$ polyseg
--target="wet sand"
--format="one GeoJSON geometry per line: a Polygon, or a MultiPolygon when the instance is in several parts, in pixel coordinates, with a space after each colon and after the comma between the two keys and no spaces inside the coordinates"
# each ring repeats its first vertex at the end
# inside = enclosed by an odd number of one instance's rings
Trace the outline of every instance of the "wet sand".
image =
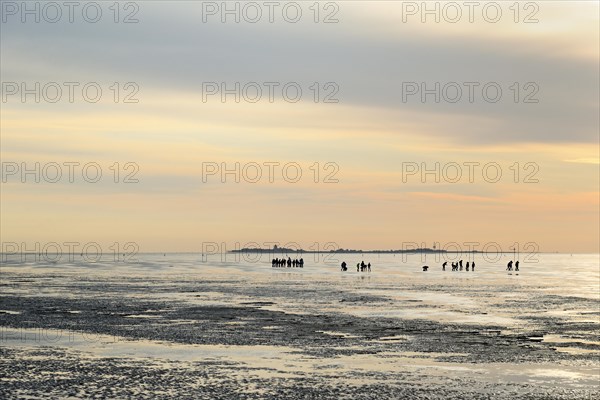
{"type": "MultiPolygon", "coordinates": [[[[82,270],[81,266],[41,268],[2,266],[0,286],[0,398],[141,398],[274,399],[341,398],[364,399],[400,398],[429,399],[592,399],[599,388],[600,332],[600,299],[560,292],[559,287],[505,277],[492,281],[458,273],[435,271],[436,278],[424,278],[423,274],[401,279],[365,274],[341,275],[334,271],[270,270],[270,266],[256,265],[245,274],[235,266],[206,267],[202,275],[191,273],[186,268],[130,269],[99,268],[82,270]]],[[[486,275],[485,265],[476,274],[486,275]]]]}

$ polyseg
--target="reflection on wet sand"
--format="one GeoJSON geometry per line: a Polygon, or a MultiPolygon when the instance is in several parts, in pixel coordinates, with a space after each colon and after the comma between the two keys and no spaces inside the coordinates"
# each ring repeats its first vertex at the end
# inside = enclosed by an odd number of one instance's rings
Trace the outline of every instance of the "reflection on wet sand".
{"type": "MultiPolygon", "coordinates": [[[[599,343],[598,297],[584,288],[593,288],[597,273],[593,265],[576,277],[584,289],[577,289],[556,270],[540,273],[545,279],[509,276],[478,261],[477,272],[467,278],[431,271],[426,274],[401,269],[382,257],[372,275],[356,277],[324,265],[305,267],[290,273],[259,265],[202,265],[203,274],[197,274],[190,259],[169,260],[170,268],[150,259],[130,270],[117,266],[82,271],[77,267],[4,265],[0,306],[0,398],[47,395],[61,397],[153,397],[268,398],[476,398],[534,398],[563,399],[590,398],[597,388],[599,343]]],[[[549,257],[548,266],[563,262],[549,257]]]]}

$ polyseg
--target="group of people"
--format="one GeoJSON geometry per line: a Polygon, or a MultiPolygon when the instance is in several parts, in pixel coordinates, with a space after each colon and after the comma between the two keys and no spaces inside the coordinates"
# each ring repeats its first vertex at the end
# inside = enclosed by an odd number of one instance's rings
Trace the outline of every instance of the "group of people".
{"type": "MultiPolygon", "coordinates": [[[[457,262],[452,262],[451,267],[452,267],[452,271],[463,271],[463,260],[461,260],[457,262]]],[[[474,261],[470,262],[468,260],[464,266],[464,267],[467,271],[472,270],[470,271],[475,271],[475,269],[476,265],[474,261]]],[[[445,271],[448,263],[446,260],[442,265],[442,270],[445,271]]]]}
{"type": "MultiPolygon", "coordinates": [[[[513,265],[515,271],[519,271],[519,260],[513,263],[512,259],[507,265],[506,271],[513,271],[513,265]]],[[[463,259],[458,262],[452,262],[451,266],[453,271],[463,271],[463,259]]],[[[471,262],[471,263],[467,261],[464,267],[465,267],[466,271],[475,271],[475,261],[471,262]]],[[[445,271],[448,263],[447,261],[442,264],[442,270],[445,271]]],[[[428,266],[423,266],[423,270],[427,272],[428,266]]]]}
{"type": "MultiPolygon", "coordinates": [[[[365,264],[362,260],[361,263],[357,263],[356,268],[357,272],[364,272],[366,271],[371,272],[371,263],[365,264]]],[[[347,271],[348,269],[346,262],[345,261],[341,263],[341,271],[347,271]]]]}
{"type": "MultiPolygon", "coordinates": [[[[506,271],[512,271],[513,269],[513,262],[511,259],[507,265],[506,271]]],[[[515,271],[519,271],[519,261],[517,260],[514,264],[514,269],[515,271]]]]}
{"type": "MultiPolygon", "coordinates": [[[[272,261],[272,268],[282,268],[286,267],[303,268],[304,264],[303,258],[292,260],[289,256],[287,259],[283,258],[274,258],[272,261]]],[[[463,271],[463,267],[467,271],[475,271],[476,265],[474,261],[471,262],[467,261],[463,266],[463,260],[451,263],[452,271],[463,271]]],[[[371,263],[366,264],[362,261],[356,265],[356,272],[364,272],[366,271],[371,272],[371,263]]],[[[507,265],[506,271],[510,271],[519,271],[519,260],[513,263],[512,259],[507,265]]],[[[341,271],[346,271],[349,270],[345,261],[341,263],[341,271]]],[[[445,271],[448,263],[446,260],[442,265],[442,271],[445,271]]],[[[429,267],[427,266],[423,266],[423,271],[427,271],[429,267]]]]}
{"type": "Polygon", "coordinates": [[[297,259],[292,260],[289,256],[286,261],[285,257],[280,259],[275,257],[272,261],[272,267],[275,268],[283,268],[287,266],[287,268],[295,267],[302,268],[303,268],[304,264],[304,262],[303,258],[297,259]]]}

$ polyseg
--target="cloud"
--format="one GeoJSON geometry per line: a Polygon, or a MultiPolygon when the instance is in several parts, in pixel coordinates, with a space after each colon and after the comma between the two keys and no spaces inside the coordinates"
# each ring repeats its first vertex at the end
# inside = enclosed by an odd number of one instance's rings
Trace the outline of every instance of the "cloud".
{"type": "Polygon", "coordinates": [[[572,163],[591,164],[600,164],[600,158],[580,158],[576,159],[572,159],[564,160],[566,162],[572,163]]]}
{"type": "MultiPolygon", "coordinates": [[[[306,19],[300,24],[238,23],[221,24],[216,20],[202,24],[201,6],[188,3],[165,4],[143,3],[139,24],[115,24],[104,21],[99,24],[3,24],[2,67],[4,81],[74,80],[111,82],[137,81],[147,101],[161,100],[161,91],[187,97],[200,96],[203,82],[242,82],[298,82],[304,89],[304,101],[312,101],[310,86],[315,82],[336,82],[340,89],[338,96],[341,103],[356,108],[388,110],[387,119],[377,122],[393,127],[409,119],[429,136],[466,145],[493,143],[554,142],[597,143],[599,102],[597,89],[599,85],[598,58],[565,52],[565,48],[576,46],[597,53],[598,26],[578,28],[577,24],[556,28],[564,34],[559,36],[551,29],[562,17],[554,8],[543,15],[545,19],[524,31],[519,25],[492,26],[479,24],[461,25],[461,29],[447,24],[397,24],[395,29],[381,29],[382,22],[389,21],[388,14],[400,18],[399,7],[380,6],[373,12],[364,13],[365,4],[343,6],[339,24],[315,24],[306,19]],[[423,83],[429,90],[439,83],[442,102],[437,103],[430,94],[423,103],[419,94],[402,99],[407,82],[423,83]],[[486,100],[482,89],[487,83],[502,88],[501,100],[495,103],[486,100]],[[463,93],[457,104],[444,101],[444,93],[452,93],[457,86],[463,93]],[[478,82],[473,103],[469,102],[469,89],[464,82],[478,82]],[[528,95],[539,103],[522,103],[528,95]],[[448,87],[449,92],[442,92],[445,84],[457,82],[448,87]]],[[[574,6],[564,5],[558,11],[570,12],[574,6]]],[[[163,101],[163,110],[172,107],[163,101]]],[[[397,134],[401,139],[406,134],[398,130],[397,134]]],[[[197,104],[202,116],[202,103],[197,104]]]]}

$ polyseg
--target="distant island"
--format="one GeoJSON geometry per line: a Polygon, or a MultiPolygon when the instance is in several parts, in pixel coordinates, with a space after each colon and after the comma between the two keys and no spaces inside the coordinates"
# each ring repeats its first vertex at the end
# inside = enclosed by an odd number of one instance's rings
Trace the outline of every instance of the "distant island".
{"type": "Polygon", "coordinates": [[[265,253],[269,254],[273,253],[303,253],[307,254],[330,253],[355,254],[398,254],[431,253],[437,254],[438,253],[481,253],[477,250],[468,251],[450,251],[437,249],[425,248],[408,249],[372,250],[348,249],[344,249],[342,248],[334,250],[313,250],[295,249],[275,246],[272,248],[245,248],[233,250],[230,250],[229,253],[265,253]]]}

